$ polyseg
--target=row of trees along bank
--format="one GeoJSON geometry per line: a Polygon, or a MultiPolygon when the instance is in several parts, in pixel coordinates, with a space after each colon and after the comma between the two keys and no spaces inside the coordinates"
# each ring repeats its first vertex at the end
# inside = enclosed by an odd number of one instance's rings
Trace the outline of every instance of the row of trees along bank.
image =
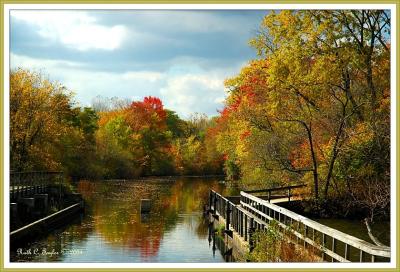
{"type": "Polygon", "coordinates": [[[62,170],[74,178],[131,178],[144,175],[189,175],[222,174],[223,156],[216,151],[214,138],[207,135],[209,128],[215,121],[200,114],[195,114],[188,120],[183,120],[174,112],[164,108],[161,100],[155,97],[145,97],[143,101],[128,101],[115,98],[111,99],[97,97],[93,102],[93,107],[76,108],[71,92],[58,83],[51,82],[38,73],[20,69],[11,71],[10,80],[10,157],[11,170],[24,171],[43,169],[48,170],[62,170]]]}

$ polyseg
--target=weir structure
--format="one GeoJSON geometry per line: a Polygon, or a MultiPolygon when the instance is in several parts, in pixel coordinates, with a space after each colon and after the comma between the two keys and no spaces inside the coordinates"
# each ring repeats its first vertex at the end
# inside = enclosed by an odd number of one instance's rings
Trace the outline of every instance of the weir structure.
{"type": "Polygon", "coordinates": [[[253,191],[241,191],[240,196],[232,197],[225,197],[211,189],[209,195],[208,212],[213,219],[225,225],[225,236],[230,243],[237,246],[242,247],[242,251],[250,252],[254,249],[256,241],[252,238],[255,231],[262,231],[269,227],[272,221],[276,221],[277,231],[289,241],[308,250],[312,250],[313,254],[318,254],[321,261],[336,262],[389,262],[391,254],[390,247],[384,246],[378,246],[312,220],[280,206],[276,204],[300,199],[298,195],[294,195],[290,192],[294,189],[306,186],[304,185],[297,185],[253,191]],[[271,193],[280,191],[287,191],[285,195],[275,196],[271,193]],[[267,196],[255,196],[251,194],[257,192],[267,192],[267,196]]]}
{"type": "Polygon", "coordinates": [[[63,172],[46,171],[16,172],[10,172],[10,185],[9,189],[10,201],[10,238],[11,246],[14,246],[21,242],[25,241],[29,238],[37,237],[38,235],[46,233],[54,227],[61,225],[69,221],[76,214],[84,208],[84,203],[80,194],[74,193],[68,190],[64,184],[65,178],[63,172]]]}

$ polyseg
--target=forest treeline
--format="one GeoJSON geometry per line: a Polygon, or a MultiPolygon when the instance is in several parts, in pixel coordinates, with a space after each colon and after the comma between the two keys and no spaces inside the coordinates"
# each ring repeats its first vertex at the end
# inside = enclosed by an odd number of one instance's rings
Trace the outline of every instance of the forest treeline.
{"type": "Polygon", "coordinates": [[[132,101],[114,98],[95,97],[92,107],[82,107],[75,106],[72,94],[63,85],[45,80],[41,74],[21,69],[11,71],[10,86],[10,161],[11,169],[17,171],[40,170],[61,170],[74,179],[87,178],[100,178],[104,179],[127,178],[149,175],[191,175],[222,174],[222,156],[214,149],[215,144],[206,135],[208,129],[214,121],[201,114],[193,114],[189,120],[183,120],[173,111],[164,108],[162,102],[159,98],[149,96],[140,101],[132,101]]]}
{"type": "Polygon", "coordinates": [[[97,99],[90,108],[73,107],[71,96],[63,86],[45,80],[39,75],[22,69],[11,72],[10,110],[11,118],[11,168],[16,170],[39,169],[61,169],[76,177],[94,176],[106,178],[130,177],[142,175],[213,174],[225,172],[229,179],[238,180],[243,188],[268,187],[301,183],[308,184],[310,198],[317,200],[337,199],[343,213],[354,208],[367,209],[371,220],[377,215],[388,212],[390,196],[390,13],[383,10],[305,10],[273,12],[265,16],[257,34],[249,43],[258,53],[258,57],[243,67],[239,74],[225,81],[228,92],[224,107],[216,117],[210,119],[202,115],[195,115],[189,120],[183,120],[174,112],[164,108],[160,99],[148,96],[142,101],[132,101],[97,99]]]}

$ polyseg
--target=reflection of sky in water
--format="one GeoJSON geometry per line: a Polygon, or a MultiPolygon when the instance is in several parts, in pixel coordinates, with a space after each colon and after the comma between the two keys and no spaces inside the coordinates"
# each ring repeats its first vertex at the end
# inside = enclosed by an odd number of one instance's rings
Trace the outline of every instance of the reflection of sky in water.
{"type": "Polygon", "coordinates": [[[180,179],[176,182],[162,183],[127,183],[123,184],[87,183],[80,184],[80,189],[88,204],[86,215],[82,220],[70,225],[63,230],[59,230],[45,238],[27,245],[24,249],[31,248],[45,248],[49,251],[64,252],[58,256],[51,257],[42,255],[19,257],[11,251],[11,261],[26,261],[47,262],[51,261],[72,262],[173,262],[225,262],[218,249],[213,257],[212,245],[208,242],[207,224],[201,214],[202,205],[207,198],[210,186],[216,190],[219,186],[217,180],[180,179]],[[139,200],[145,196],[151,196],[153,200],[152,212],[147,216],[141,218],[138,207],[139,200]]]}
{"type": "Polygon", "coordinates": [[[159,259],[169,259],[169,261],[180,262],[222,262],[223,260],[221,254],[217,254],[213,257],[212,251],[208,244],[207,237],[201,239],[196,235],[194,234],[197,223],[198,225],[199,216],[185,216],[182,217],[182,222],[179,223],[174,230],[164,235],[164,240],[170,242],[162,243],[160,247],[159,254],[159,259]],[[182,254],[181,250],[174,250],[174,248],[181,248],[187,250],[182,254]]]}

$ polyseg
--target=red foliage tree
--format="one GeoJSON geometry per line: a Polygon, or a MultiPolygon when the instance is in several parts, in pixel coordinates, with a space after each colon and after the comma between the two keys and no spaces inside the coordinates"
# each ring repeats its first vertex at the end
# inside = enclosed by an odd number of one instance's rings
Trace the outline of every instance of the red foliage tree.
{"type": "Polygon", "coordinates": [[[166,124],[166,116],[167,114],[160,99],[156,97],[149,96],[145,97],[143,101],[133,101],[128,109],[128,114],[127,118],[133,130],[139,130],[144,127],[159,128],[164,128],[166,124]]]}

